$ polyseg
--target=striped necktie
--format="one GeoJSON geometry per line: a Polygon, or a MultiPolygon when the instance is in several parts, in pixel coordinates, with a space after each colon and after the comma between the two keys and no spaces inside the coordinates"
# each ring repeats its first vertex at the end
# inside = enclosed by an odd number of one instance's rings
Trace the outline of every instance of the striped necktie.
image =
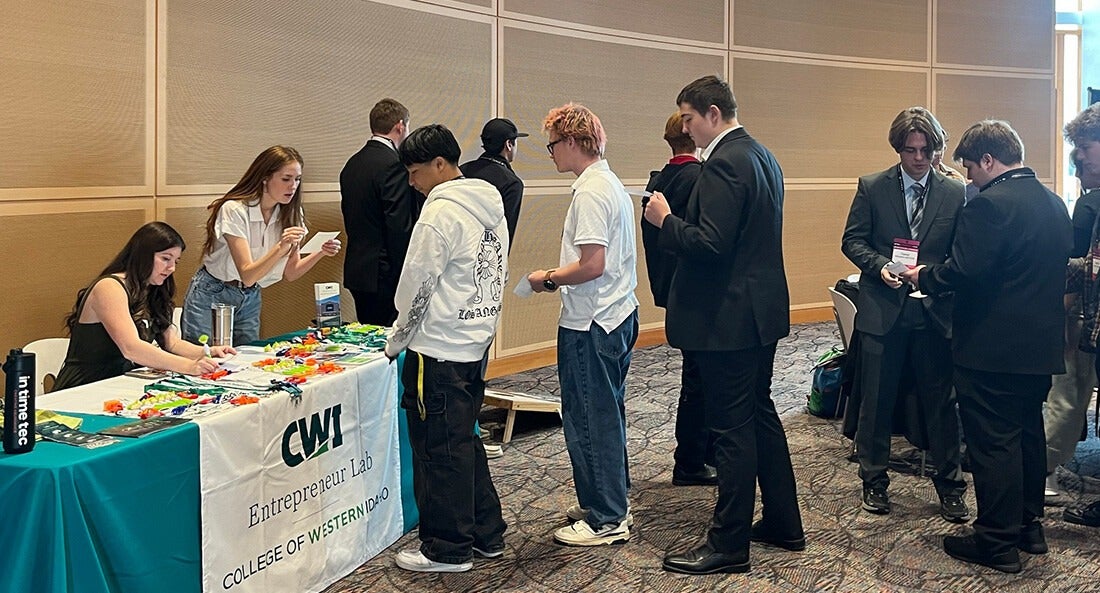
{"type": "Polygon", "coordinates": [[[912,238],[916,239],[923,216],[923,212],[925,201],[926,188],[921,183],[914,183],[911,187],[913,194],[913,206],[909,218],[909,224],[912,238]]]}

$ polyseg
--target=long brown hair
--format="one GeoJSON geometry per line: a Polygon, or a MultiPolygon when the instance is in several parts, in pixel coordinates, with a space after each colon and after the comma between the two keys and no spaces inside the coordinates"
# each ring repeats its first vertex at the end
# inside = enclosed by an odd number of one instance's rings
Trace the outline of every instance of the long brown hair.
{"type": "MultiPolygon", "coordinates": [[[[206,225],[206,237],[202,253],[207,254],[212,252],[216,243],[215,225],[219,211],[226,202],[232,200],[242,201],[251,206],[258,204],[264,193],[264,182],[286,165],[295,162],[304,167],[304,162],[297,150],[288,146],[277,145],[266,149],[258,155],[235,186],[224,196],[212,202],[208,207],[210,212],[206,225]]],[[[304,215],[301,204],[301,184],[299,184],[290,203],[280,208],[279,222],[284,228],[304,225],[304,215]]]]}
{"type": "MultiPolygon", "coordinates": [[[[165,222],[153,221],[142,226],[133,234],[125,246],[100,273],[96,281],[105,276],[121,273],[125,274],[124,284],[128,297],[131,316],[142,312],[148,315],[152,331],[159,343],[163,334],[171,326],[175,289],[174,274],[169,276],[162,285],[149,285],[148,280],[152,273],[156,253],[175,247],[185,250],[186,246],[182,236],[172,227],[165,222]]],[[[65,319],[65,324],[70,333],[79,321],[82,301],[95,282],[79,291],[73,309],[65,319]]]]}

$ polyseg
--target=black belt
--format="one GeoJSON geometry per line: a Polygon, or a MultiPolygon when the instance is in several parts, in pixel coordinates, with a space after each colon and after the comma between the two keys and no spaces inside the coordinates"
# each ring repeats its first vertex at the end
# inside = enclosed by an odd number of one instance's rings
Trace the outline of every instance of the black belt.
{"type": "Polygon", "coordinates": [[[204,267],[203,268],[209,276],[220,281],[227,286],[233,287],[242,290],[246,290],[251,289],[256,287],[255,283],[254,285],[248,286],[244,285],[241,280],[222,280],[218,278],[209,272],[209,270],[204,267]]]}

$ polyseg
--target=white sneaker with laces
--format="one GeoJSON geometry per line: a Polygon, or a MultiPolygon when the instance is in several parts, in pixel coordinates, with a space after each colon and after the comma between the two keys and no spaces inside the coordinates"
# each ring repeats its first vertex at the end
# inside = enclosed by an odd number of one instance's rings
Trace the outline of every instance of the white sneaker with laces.
{"type": "Polygon", "coordinates": [[[626,518],[618,524],[608,524],[595,531],[590,527],[587,521],[581,520],[577,521],[571,525],[556,530],[553,536],[556,541],[563,544],[573,546],[593,546],[626,543],[630,538],[630,530],[626,518]]]}
{"type": "MultiPolygon", "coordinates": [[[[582,507],[578,504],[572,504],[566,511],[567,518],[573,521],[585,521],[589,510],[582,507]]],[[[632,528],[634,523],[630,505],[627,506],[627,514],[624,521],[626,524],[627,528],[632,528]]]]}
{"type": "Polygon", "coordinates": [[[424,556],[422,552],[417,548],[413,548],[400,551],[395,558],[395,562],[398,567],[406,570],[418,572],[463,572],[471,570],[473,565],[472,561],[468,561],[460,564],[454,564],[438,562],[433,561],[424,556]]]}
{"type": "Polygon", "coordinates": [[[499,458],[504,456],[503,447],[499,444],[484,443],[483,445],[486,455],[487,459],[492,459],[499,458]]]}

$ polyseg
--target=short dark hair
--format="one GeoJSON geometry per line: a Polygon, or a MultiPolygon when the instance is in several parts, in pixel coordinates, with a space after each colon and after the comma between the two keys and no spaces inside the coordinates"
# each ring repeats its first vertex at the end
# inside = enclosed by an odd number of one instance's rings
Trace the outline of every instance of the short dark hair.
{"type": "Polygon", "coordinates": [[[1018,134],[1008,122],[1000,120],[984,120],[974,124],[964,132],[953,154],[954,161],[964,161],[979,162],[986,153],[1004,165],[1013,165],[1022,163],[1024,155],[1024,146],[1018,134]]]}
{"type": "Polygon", "coordinates": [[[442,124],[430,124],[414,130],[399,147],[399,152],[402,163],[406,166],[428,162],[440,156],[449,163],[456,166],[461,155],[461,149],[452,132],[442,124]]]}
{"type": "Polygon", "coordinates": [[[691,106],[697,113],[704,114],[712,104],[719,109],[723,119],[727,121],[737,116],[737,104],[733,93],[728,83],[717,76],[711,75],[697,79],[685,86],[680,92],[676,101],[678,106],[685,103],[691,106]]]}
{"type": "Polygon", "coordinates": [[[388,134],[398,122],[403,121],[408,122],[410,114],[408,109],[397,101],[391,98],[385,98],[374,105],[370,113],[369,118],[371,132],[375,134],[388,134]]]}
{"type": "Polygon", "coordinates": [[[1100,141],[1100,103],[1093,103],[1065,125],[1064,131],[1064,135],[1067,141],[1076,146],[1089,141],[1100,141]]]}
{"type": "Polygon", "coordinates": [[[908,136],[911,132],[918,132],[925,136],[927,145],[925,151],[929,158],[934,153],[944,149],[946,138],[942,127],[929,110],[919,106],[915,106],[903,110],[896,116],[891,125],[888,136],[889,143],[895,151],[900,154],[905,147],[908,136]]]}

